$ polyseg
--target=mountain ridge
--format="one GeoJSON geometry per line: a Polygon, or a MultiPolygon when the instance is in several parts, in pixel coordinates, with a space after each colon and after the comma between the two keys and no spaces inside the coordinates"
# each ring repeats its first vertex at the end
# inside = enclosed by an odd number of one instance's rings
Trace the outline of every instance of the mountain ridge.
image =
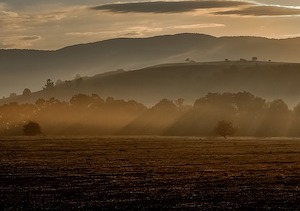
{"type": "Polygon", "coordinates": [[[90,76],[105,72],[121,69],[128,70],[138,69],[159,64],[168,63],[178,63],[183,62],[188,58],[200,62],[226,60],[224,59],[235,60],[241,58],[250,59],[255,56],[262,60],[266,60],[290,62],[300,62],[299,53],[300,55],[300,43],[299,38],[275,39],[256,37],[218,37],[202,34],[196,34],[185,33],[173,35],[164,35],[146,38],[119,38],[84,44],[75,45],[66,47],[56,50],[20,50],[16,49],[8,50],[0,50],[0,72],[2,77],[0,79],[0,95],[8,96],[8,94],[14,92],[21,93],[25,87],[37,92],[49,77],[55,81],[58,79],[69,80],[77,74],[85,76],[90,76]]]}

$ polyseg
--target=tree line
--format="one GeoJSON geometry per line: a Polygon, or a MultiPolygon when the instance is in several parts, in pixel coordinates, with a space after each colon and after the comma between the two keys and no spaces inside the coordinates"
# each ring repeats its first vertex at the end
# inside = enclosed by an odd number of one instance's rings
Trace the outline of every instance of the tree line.
{"type": "Polygon", "coordinates": [[[245,136],[280,137],[286,136],[295,137],[300,137],[300,103],[291,110],[284,101],[280,99],[268,102],[264,99],[247,92],[239,92],[237,93],[208,93],[207,95],[196,100],[193,105],[186,105],[183,99],[171,100],[167,99],[163,99],[153,106],[149,107],[133,100],[128,101],[115,99],[111,97],[104,99],[96,94],[89,95],[81,94],[74,95],[68,102],[58,100],[54,98],[46,99],[38,99],[35,103],[29,104],[25,104],[11,103],[0,106],[0,135],[23,135],[25,130],[29,123],[37,123],[34,127],[39,129],[41,133],[48,135],[154,135],[187,136],[211,136],[217,133],[222,136],[227,137],[228,135],[245,136]]]}

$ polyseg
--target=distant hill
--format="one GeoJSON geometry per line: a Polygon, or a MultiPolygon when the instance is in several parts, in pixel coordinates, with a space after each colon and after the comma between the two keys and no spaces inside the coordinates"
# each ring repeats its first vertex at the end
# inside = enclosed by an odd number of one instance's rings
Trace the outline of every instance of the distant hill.
{"type": "Polygon", "coordinates": [[[300,102],[300,63],[282,63],[268,62],[246,61],[223,61],[225,62],[181,63],[159,65],[132,71],[118,71],[75,80],[56,86],[52,89],[39,91],[25,96],[20,96],[0,101],[0,104],[16,101],[19,102],[34,102],[39,98],[43,98],[47,99],[53,97],[63,100],[68,100],[71,96],[79,93],[88,94],[96,93],[103,98],[111,97],[128,100],[133,99],[138,101],[147,105],[152,105],[160,100],[164,98],[173,99],[183,98],[189,103],[193,103],[195,99],[205,95],[209,92],[233,92],[246,91],[258,96],[271,100],[281,98],[291,106],[300,102]]]}
{"type": "Polygon", "coordinates": [[[20,94],[24,88],[29,88],[32,90],[39,90],[48,78],[55,80],[60,79],[64,80],[74,78],[75,74],[87,75],[91,76],[100,73],[121,69],[130,70],[137,69],[157,64],[168,63],[178,63],[183,62],[188,58],[197,62],[210,61],[221,61],[226,59],[233,60],[237,60],[241,58],[250,59],[255,56],[262,60],[266,60],[290,62],[300,62],[300,38],[276,40],[272,39],[253,37],[223,37],[217,38],[212,36],[200,34],[180,34],[176,35],[159,36],[148,38],[124,38],[108,40],[94,43],[76,45],[53,51],[23,50],[0,50],[0,95],[8,96],[9,93],[16,92],[20,94]]]}

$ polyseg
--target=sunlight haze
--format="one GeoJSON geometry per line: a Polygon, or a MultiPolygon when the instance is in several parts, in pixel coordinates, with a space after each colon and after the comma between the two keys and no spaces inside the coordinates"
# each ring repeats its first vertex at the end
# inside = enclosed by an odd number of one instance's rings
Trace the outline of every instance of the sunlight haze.
{"type": "Polygon", "coordinates": [[[0,0],[0,210],[198,210],[300,210],[300,0],[0,0]]]}
{"type": "Polygon", "coordinates": [[[300,13],[299,0],[273,1],[269,0],[251,1],[238,0],[234,1],[138,1],[91,0],[83,1],[75,0],[54,1],[38,0],[1,0],[0,5],[0,48],[9,49],[13,48],[26,49],[58,49],[70,45],[81,43],[85,43],[120,37],[146,37],[169,34],[175,34],[185,32],[209,34],[215,36],[258,36],[272,38],[287,38],[300,36],[300,13]]]}

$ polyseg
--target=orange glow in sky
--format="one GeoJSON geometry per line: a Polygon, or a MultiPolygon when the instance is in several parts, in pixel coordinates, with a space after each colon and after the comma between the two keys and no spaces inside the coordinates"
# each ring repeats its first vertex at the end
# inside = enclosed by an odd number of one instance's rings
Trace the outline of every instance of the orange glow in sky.
{"type": "Polygon", "coordinates": [[[100,2],[95,0],[78,1],[70,0],[61,1],[55,0],[50,2],[45,0],[30,0],[26,1],[16,0],[5,0],[0,2],[0,48],[58,49],[73,44],[90,42],[119,37],[146,37],[166,34],[187,33],[185,32],[210,34],[216,36],[259,36],[273,38],[287,38],[300,36],[300,28],[295,26],[300,26],[300,0],[268,0],[246,1],[242,0],[230,1],[221,0],[217,1],[191,1],[186,0],[170,1],[123,1],[105,0],[100,2]]]}

